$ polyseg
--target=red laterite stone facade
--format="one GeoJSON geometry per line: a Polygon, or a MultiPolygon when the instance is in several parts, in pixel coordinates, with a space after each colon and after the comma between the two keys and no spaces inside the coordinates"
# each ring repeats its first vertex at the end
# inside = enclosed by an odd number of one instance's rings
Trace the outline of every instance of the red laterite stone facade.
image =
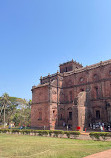
{"type": "Polygon", "coordinates": [[[31,126],[40,129],[58,129],[65,128],[64,126],[68,126],[70,129],[75,130],[79,127],[82,130],[89,127],[89,124],[98,122],[111,123],[111,60],[106,61],[102,62],[89,66],[84,67],[80,64],[73,60],[68,62],[67,62],[60,65],[60,72],[40,78],[40,85],[32,87],[32,95],[31,118],[31,126]]]}

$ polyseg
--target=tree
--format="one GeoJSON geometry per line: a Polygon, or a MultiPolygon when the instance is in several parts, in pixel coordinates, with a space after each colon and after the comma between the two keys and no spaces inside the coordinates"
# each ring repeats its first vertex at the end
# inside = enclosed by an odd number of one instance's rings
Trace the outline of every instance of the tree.
{"type": "Polygon", "coordinates": [[[24,126],[30,125],[31,111],[31,100],[28,101],[24,99],[15,97],[8,97],[10,96],[6,93],[5,92],[2,96],[1,98],[0,96],[0,123],[1,123],[5,125],[5,123],[6,121],[8,125],[12,120],[14,122],[16,126],[21,125],[19,124],[24,125],[26,125],[24,126]]]}
{"type": "Polygon", "coordinates": [[[4,93],[1,98],[0,101],[1,112],[1,114],[3,110],[4,112],[4,116],[3,120],[4,124],[4,128],[5,128],[6,116],[5,117],[6,108],[8,108],[11,103],[9,99],[9,95],[6,93],[4,93]]]}

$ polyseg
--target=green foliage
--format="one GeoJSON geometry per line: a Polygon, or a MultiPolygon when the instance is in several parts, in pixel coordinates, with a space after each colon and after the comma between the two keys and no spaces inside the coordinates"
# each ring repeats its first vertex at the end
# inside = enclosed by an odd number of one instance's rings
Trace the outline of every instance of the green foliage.
{"type": "Polygon", "coordinates": [[[43,135],[47,136],[49,134],[49,130],[43,130],[43,135]]]}
{"type": "Polygon", "coordinates": [[[100,140],[101,137],[104,141],[108,138],[106,137],[111,137],[111,133],[107,132],[92,132],[89,134],[92,139],[100,140]]]}
{"type": "Polygon", "coordinates": [[[75,138],[80,135],[80,132],[78,131],[65,131],[64,134],[66,134],[69,139],[72,134],[75,138]]]}
{"type": "Polygon", "coordinates": [[[52,136],[53,133],[54,137],[58,137],[58,135],[62,135],[61,138],[65,133],[69,139],[70,137],[70,135],[77,136],[81,133],[79,132],[73,131],[69,131],[55,130],[40,130],[26,129],[21,129],[23,130],[17,129],[0,129],[0,133],[4,133],[8,132],[15,133],[19,133],[26,134],[26,135],[31,133],[35,133],[36,135],[36,133],[40,136],[49,136],[47,135],[52,136]]]}
{"type": "Polygon", "coordinates": [[[23,134],[30,134],[31,132],[31,130],[29,129],[23,129],[19,131],[23,134]]]}
{"type": "Polygon", "coordinates": [[[80,132],[78,131],[70,131],[70,134],[73,135],[80,135],[80,132]]]}
{"type": "Polygon", "coordinates": [[[7,122],[8,126],[12,120],[15,124],[15,126],[20,126],[18,125],[24,126],[22,125],[26,126],[30,126],[31,110],[31,100],[27,101],[24,99],[15,97],[11,97],[6,93],[5,92],[2,96],[1,98],[0,96],[0,123],[3,124],[4,122],[4,109],[5,111],[5,118],[6,118],[5,122],[7,122]]]}
{"type": "Polygon", "coordinates": [[[49,136],[52,136],[53,130],[49,130],[49,136]]]}
{"type": "Polygon", "coordinates": [[[66,131],[63,133],[67,135],[67,138],[70,138],[70,131],[66,131]]]}
{"type": "Polygon", "coordinates": [[[9,132],[11,131],[8,129],[0,129],[0,133],[4,133],[9,132]]]}
{"type": "Polygon", "coordinates": [[[101,135],[100,135],[104,141],[108,138],[106,137],[111,137],[111,133],[107,132],[101,132],[101,135]]]}
{"type": "Polygon", "coordinates": [[[54,130],[53,132],[55,137],[58,137],[59,134],[64,134],[64,131],[60,130],[54,130]]]}
{"type": "Polygon", "coordinates": [[[18,133],[22,131],[19,129],[11,129],[10,131],[13,133],[18,133]]]}
{"type": "Polygon", "coordinates": [[[43,136],[43,135],[47,136],[49,134],[48,130],[38,130],[37,132],[39,136],[43,136]]]}

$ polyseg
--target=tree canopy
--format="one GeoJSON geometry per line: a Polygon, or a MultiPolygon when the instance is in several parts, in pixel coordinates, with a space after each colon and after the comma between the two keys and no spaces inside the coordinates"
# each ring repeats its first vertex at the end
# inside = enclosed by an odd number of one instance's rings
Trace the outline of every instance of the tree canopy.
{"type": "Polygon", "coordinates": [[[4,118],[5,120],[5,121],[7,124],[11,124],[10,123],[12,120],[15,124],[17,126],[21,125],[28,126],[30,125],[31,109],[31,100],[28,101],[25,99],[15,97],[11,97],[6,93],[4,93],[0,98],[0,124],[3,124],[4,122],[4,118]]]}

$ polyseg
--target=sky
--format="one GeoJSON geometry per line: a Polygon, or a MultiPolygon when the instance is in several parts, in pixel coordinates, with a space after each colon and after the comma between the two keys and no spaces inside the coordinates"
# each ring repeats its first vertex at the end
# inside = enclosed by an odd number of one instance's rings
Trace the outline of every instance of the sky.
{"type": "Polygon", "coordinates": [[[40,76],[47,76],[49,72],[50,74],[55,73],[59,70],[59,64],[69,61],[73,59],[79,62],[84,66],[93,64],[110,59],[111,59],[111,0],[0,0],[0,96],[5,92],[14,97],[24,98],[28,100],[32,98],[31,89],[33,85],[38,85],[39,83],[40,76]]]}

